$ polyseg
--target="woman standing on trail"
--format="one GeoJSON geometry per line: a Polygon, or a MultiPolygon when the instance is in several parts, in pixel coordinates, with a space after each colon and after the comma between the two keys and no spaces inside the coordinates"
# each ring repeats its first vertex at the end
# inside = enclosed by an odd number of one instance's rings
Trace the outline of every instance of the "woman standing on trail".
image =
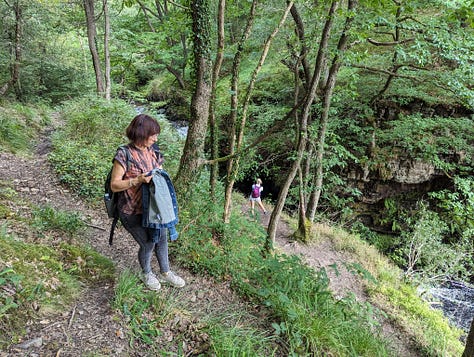
{"type": "Polygon", "coordinates": [[[147,287],[153,290],[158,290],[162,287],[159,281],[169,283],[176,287],[182,287],[186,284],[182,278],[170,271],[168,253],[168,239],[166,230],[162,230],[157,241],[153,241],[151,231],[142,226],[143,209],[142,204],[142,185],[149,183],[152,178],[149,174],[153,169],[161,169],[163,160],[153,147],[160,132],[160,127],[158,122],[150,116],[145,114],[138,114],[131,122],[125,131],[130,143],[124,147],[128,150],[129,156],[124,150],[118,149],[114,158],[111,181],[111,188],[113,192],[120,192],[118,203],[120,220],[125,229],[129,232],[139,245],[138,260],[142,270],[144,281],[147,287]],[[152,272],[151,261],[153,252],[157,258],[160,269],[158,277],[152,272]]]}
{"type": "Polygon", "coordinates": [[[257,202],[257,203],[265,215],[267,212],[263,205],[262,201],[261,200],[261,193],[263,190],[262,181],[259,177],[254,184],[253,183],[251,193],[249,199],[251,206],[251,211],[252,215],[254,214],[254,210],[255,202],[257,202]]]}

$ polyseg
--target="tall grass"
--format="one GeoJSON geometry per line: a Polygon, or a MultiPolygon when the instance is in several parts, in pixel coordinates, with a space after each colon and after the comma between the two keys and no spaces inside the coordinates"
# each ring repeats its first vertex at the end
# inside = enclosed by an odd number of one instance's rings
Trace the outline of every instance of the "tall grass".
{"type": "Polygon", "coordinates": [[[57,230],[63,232],[69,236],[74,236],[85,228],[85,224],[80,215],[76,212],[71,212],[55,209],[49,205],[44,205],[33,208],[33,227],[34,227],[42,231],[49,230],[57,230]]]}
{"type": "Polygon", "coordinates": [[[46,116],[47,109],[42,107],[32,107],[16,103],[10,103],[3,100],[0,104],[0,149],[9,152],[26,154],[33,145],[38,133],[49,121],[47,114],[46,116]]]}
{"type": "Polygon", "coordinates": [[[229,225],[224,225],[217,219],[213,221],[209,217],[219,217],[220,205],[216,206],[208,200],[206,190],[195,189],[193,197],[188,198],[185,205],[186,214],[189,215],[181,229],[183,236],[176,251],[182,264],[198,273],[211,275],[219,279],[229,280],[234,290],[244,298],[268,309],[270,313],[268,329],[275,338],[282,339],[289,355],[298,354],[320,356],[326,355],[349,356],[389,356],[394,355],[388,344],[381,336],[379,327],[376,321],[377,311],[369,305],[361,304],[350,298],[336,300],[328,288],[328,280],[324,270],[316,271],[302,263],[298,257],[275,253],[269,256],[262,255],[262,250],[265,239],[265,233],[261,226],[249,221],[245,215],[239,213],[241,207],[237,207],[229,225]]]}
{"type": "Polygon", "coordinates": [[[428,356],[458,356],[462,354],[463,345],[460,341],[463,333],[460,329],[451,327],[441,311],[430,308],[427,302],[423,301],[416,288],[403,279],[403,272],[382,255],[373,247],[356,235],[337,228],[320,225],[316,228],[320,234],[333,242],[338,250],[350,253],[355,260],[359,262],[374,279],[366,279],[366,290],[369,295],[390,317],[394,322],[409,333],[422,353],[428,356]]]}

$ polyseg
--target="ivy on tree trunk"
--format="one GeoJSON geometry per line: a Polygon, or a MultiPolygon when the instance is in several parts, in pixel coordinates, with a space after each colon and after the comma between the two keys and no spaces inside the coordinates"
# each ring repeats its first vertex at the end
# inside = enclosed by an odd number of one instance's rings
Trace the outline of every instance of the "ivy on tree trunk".
{"type": "Polygon", "coordinates": [[[193,0],[190,5],[191,11],[193,39],[194,73],[195,86],[190,108],[190,116],[188,132],[178,171],[175,180],[175,184],[178,190],[182,192],[187,190],[199,176],[199,172],[202,166],[205,140],[206,136],[211,95],[211,87],[212,69],[210,57],[210,25],[209,0],[193,0]]]}

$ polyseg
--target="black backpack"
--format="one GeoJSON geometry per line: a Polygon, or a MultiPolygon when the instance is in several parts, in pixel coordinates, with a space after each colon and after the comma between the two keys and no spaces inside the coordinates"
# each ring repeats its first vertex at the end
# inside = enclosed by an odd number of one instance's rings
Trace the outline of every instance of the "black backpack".
{"type": "MultiPolygon", "coordinates": [[[[112,167],[108,174],[104,184],[104,201],[106,210],[108,217],[113,219],[112,221],[109,238],[109,245],[112,245],[114,232],[119,219],[118,200],[119,196],[122,192],[112,192],[110,185],[111,181],[112,167]]],[[[132,160],[130,153],[126,145],[122,145],[116,150],[122,150],[126,153],[127,167],[128,171],[130,161],[132,160]]]]}

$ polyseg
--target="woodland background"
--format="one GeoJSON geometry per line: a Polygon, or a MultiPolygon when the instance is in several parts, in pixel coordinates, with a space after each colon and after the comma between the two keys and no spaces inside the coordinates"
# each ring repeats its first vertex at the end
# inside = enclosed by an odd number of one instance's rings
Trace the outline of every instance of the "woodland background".
{"type": "MultiPolygon", "coordinates": [[[[127,0],[41,1],[7,0],[0,3],[0,94],[3,112],[0,121],[2,150],[14,152],[27,150],[37,125],[44,126],[51,112],[59,113],[67,124],[55,137],[50,159],[62,182],[93,202],[100,198],[103,179],[116,146],[124,142],[123,130],[135,111],[144,108],[155,116],[189,127],[184,142],[174,145],[180,139],[166,136],[158,142],[165,150],[184,212],[197,191],[215,205],[207,217],[210,241],[224,245],[233,221],[233,198],[236,190],[248,195],[251,183],[259,176],[264,182],[265,201],[272,205],[271,217],[260,248],[263,258],[272,255],[278,224],[284,214],[295,219],[293,238],[305,244],[314,239],[315,226],[321,223],[345,229],[377,249],[401,270],[401,280],[413,288],[441,286],[447,282],[473,283],[474,209],[474,132],[473,51],[474,3],[470,1],[421,1],[409,0],[355,1],[193,1],[127,0]]],[[[304,350],[314,352],[312,343],[295,343],[291,352],[305,345],[304,350]]],[[[194,246],[183,254],[194,255],[194,246]]],[[[280,334],[291,333],[280,325],[280,334]]],[[[428,347],[424,353],[439,355],[428,347]]]]}

